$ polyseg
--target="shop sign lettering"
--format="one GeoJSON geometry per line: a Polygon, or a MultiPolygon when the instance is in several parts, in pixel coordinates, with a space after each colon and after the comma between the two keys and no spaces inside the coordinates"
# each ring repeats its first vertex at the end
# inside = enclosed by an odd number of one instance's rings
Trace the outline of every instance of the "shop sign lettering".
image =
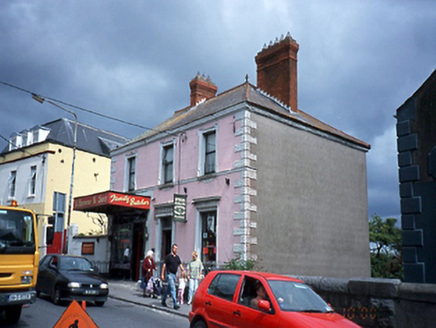
{"type": "Polygon", "coordinates": [[[150,209],[150,198],[148,197],[131,195],[109,192],[105,192],[105,193],[77,198],[75,198],[74,203],[74,210],[92,209],[91,208],[109,204],[128,207],[144,209],[150,209]]]}

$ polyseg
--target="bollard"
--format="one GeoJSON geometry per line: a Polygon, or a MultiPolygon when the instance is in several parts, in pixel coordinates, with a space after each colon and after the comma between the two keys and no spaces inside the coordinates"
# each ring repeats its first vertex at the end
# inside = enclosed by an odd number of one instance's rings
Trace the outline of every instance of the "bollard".
{"type": "Polygon", "coordinates": [[[85,311],[86,309],[86,301],[82,301],[82,307],[85,311]]]}

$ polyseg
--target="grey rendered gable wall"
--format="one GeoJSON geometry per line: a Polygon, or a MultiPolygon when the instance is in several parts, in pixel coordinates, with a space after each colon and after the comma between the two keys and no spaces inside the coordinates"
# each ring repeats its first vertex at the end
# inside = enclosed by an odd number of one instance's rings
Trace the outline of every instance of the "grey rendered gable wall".
{"type": "Polygon", "coordinates": [[[284,274],[322,275],[334,277],[370,276],[366,162],[365,152],[289,126],[264,116],[253,114],[252,119],[258,124],[254,135],[258,143],[252,148],[257,157],[257,227],[257,252],[259,264],[265,269],[284,274]]]}

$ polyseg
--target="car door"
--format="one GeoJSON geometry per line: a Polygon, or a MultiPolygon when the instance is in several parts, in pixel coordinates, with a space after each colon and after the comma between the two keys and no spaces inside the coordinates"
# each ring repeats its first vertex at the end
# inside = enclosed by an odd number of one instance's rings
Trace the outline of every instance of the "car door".
{"type": "Polygon", "coordinates": [[[57,281],[58,271],[58,267],[60,264],[60,258],[57,256],[53,256],[48,262],[46,270],[46,277],[45,275],[46,283],[46,288],[48,289],[45,291],[51,295],[54,289],[54,287],[57,281]]]}
{"type": "Polygon", "coordinates": [[[233,311],[233,320],[232,325],[235,327],[251,327],[255,328],[259,327],[277,327],[279,320],[271,301],[272,294],[268,287],[267,282],[259,277],[255,277],[250,275],[244,275],[242,282],[238,288],[236,302],[233,311]],[[256,290],[263,288],[266,295],[262,294],[264,300],[269,301],[270,307],[269,311],[264,311],[257,308],[254,304],[257,304],[256,298],[258,294],[256,290]]]}
{"type": "Polygon", "coordinates": [[[233,317],[233,311],[235,295],[235,292],[241,278],[241,274],[225,273],[219,273],[214,278],[210,284],[204,298],[204,305],[209,321],[208,327],[232,327],[233,317]]]}
{"type": "Polygon", "coordinates": [[[38,291],[42,291],[44,293],[48,293],[48,284],[47,271],[48,263],[51,261],[52,257],[51,255],[47,255],[47,256],[43,258],[39,265],[39,267],[37,279],[37,289],[38,291]]]}

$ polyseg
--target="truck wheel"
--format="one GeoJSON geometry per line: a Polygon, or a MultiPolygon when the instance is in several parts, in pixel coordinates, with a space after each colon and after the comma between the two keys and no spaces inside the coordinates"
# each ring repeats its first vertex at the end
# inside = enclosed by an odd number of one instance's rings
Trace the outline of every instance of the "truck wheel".
{"type": "Polygon", "coordinates": [[[15,324],[19,321],[21,313],[22,307],[21,305],[17,306],[13,306],[7,307],[5,314],[6,318],[6,320],[8,323],[15,324]]]}

